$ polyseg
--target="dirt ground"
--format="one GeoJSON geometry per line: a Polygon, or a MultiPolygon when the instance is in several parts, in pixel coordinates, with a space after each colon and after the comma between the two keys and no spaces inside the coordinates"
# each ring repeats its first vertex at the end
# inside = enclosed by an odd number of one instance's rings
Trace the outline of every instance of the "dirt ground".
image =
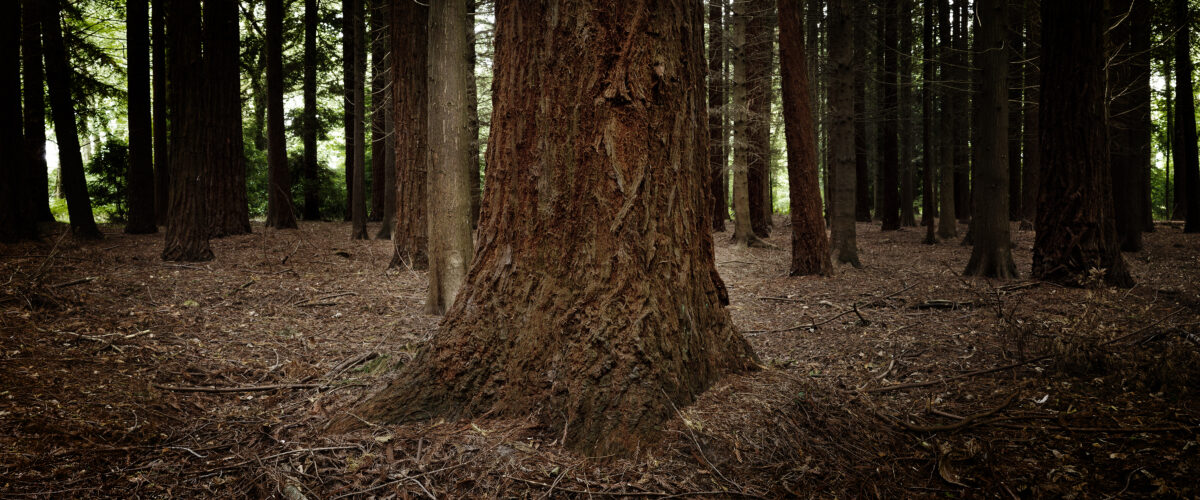
{"type": "MultiPolygon", "coordinates": [[[[436,332],[438,318],[422,314],[426,276],[408,269],[388,270],[390,241],[351,241],[348,223],[303,223],[298,231],[273,231],[256,224],[253,234],[212,241],[217,260],[193,265],[161,262],[162,235],[129,236],[110,226],[103,241],[78,244],[54,226],[42,242],[0,247],[0,496],[47,498],[506,498],[1057,497],[1200,497],[1200,238],[1169,224],[1146,236],[1147,250],[1125,256],[1139,284],[1133,289],[1067,288],[1026,280],[998,282],[960,277],[970,252],[955,241],[927,247],[918,228],[882,234],[875,224],[858,224],[862,269],[839,267],[834,277],[787,277],[788,229],[779,217],[771,242],[779,249],[734,248],[725,233],[716,233],[718,267],[730,290],[732,316],[764,362],[764,370],[723,380],[668,424],[665,438],[630,458],[582,457],[564,450],[555,436],[532,420],[487,419],[380,426],[352,435],[327,435],[322,428],[330,415],[351,410],[354,401],[377,389],[436,332]]],[[[1022,276],[1028,277],[1033,233],[1015,230],[1015,258],[1022,276]]]]}

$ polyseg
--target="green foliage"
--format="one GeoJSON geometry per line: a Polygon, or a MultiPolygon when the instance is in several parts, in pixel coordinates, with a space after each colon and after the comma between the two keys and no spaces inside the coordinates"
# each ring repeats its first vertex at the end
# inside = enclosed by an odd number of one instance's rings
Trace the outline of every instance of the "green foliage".
{"type": "Polygon", "coordinates": [[[99,219],[111,222],[118,222],[126,220],[127,212],[126,186],[127,186],[126,176],[129,166],[129,147],[123,139],[109,138],[91,159],[85,170],[88,175],[88,189],[93,205],[93,211],[97,213],[99,219]]]}

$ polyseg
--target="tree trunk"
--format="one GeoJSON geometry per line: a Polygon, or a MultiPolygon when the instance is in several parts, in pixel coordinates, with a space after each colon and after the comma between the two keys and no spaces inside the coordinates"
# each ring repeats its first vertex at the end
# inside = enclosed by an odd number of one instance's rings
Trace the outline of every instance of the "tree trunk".
{"type": "Polygon", "coordinates": [[[897,95],[898,44],[897,13],[898,4],[897,0],[885,0],[881,5],[880,21],[884,24],[883,57],[884,63],[881,77],[883,133],[882,152],[881,215],[881,229],[885,231],[900,229],[899,204],[899,164],[898,123],[900,116],[897,95]]]}
{"type": "Polygon", "coordinates": [[[1020,8],[1022,0],[1005,0],[1010,2],[1008,6],[1008,25],[1005,35],[1007,39],[1005,46],[1008,59],[1008,96],[1009,104],[1008,131],[1008,201],[1010,221],[1020,221],[1022,213],[1022,178],[1021,174],[1022,160],[1022,117],[1023,107],[1022,102],[1024,87],[1023,77],[1025,73],[1021,69],[1021,62],[1023,54],[1024,37],[1022,31],[1022,18],[1026,13],[1020,8]]]}
{"type": "Polygon", "coordinates": [[[200,23],[195,22],[201,15],[200,0],[171,0],[166,3],[167,52],[170,58],[167,62],[169,73],[168,112],[173,118],[170,122],[170,149],[171,192],[162,258],[168,261],[199,261],[212,259],[207,222],[206,198],[203,190],[212,171],[208,169],[204,132],[206,125],[199,110],[205,105],[200,23]]]}
{"type": "Polygon", "coordinates": [[[754,207],[751,202],[753,195],[753,187],[750,183],[750,165],[755,154],[753,133],[751,121],[754,116],[750,104],[750,68],[752,64],[749,60],[751,54],[749,36],[750,32],[752,0],[733,0],[732,29],[733,33],[732,44],[733,88],[731,99],[732,104],[734,156],[733,163],[733,200],[735,219],[735,227],[732,239],[735,243],[753,246],[764,246],[753,226],[754,217],[754,207]]]}
{"type": "Polygon", "coordinates": [[[148,0],[129,0],[126,5],[127,58],[129,151],[129,167],[126,175],[128,220],[124,230],[130,234],[157,233],[155,219],[154,179],[152,152],[150,94],[150,52],[148,26],[148,0]]]}
{"type": "MultiPolygon", "coordinates": [[[[941,166],[940,171],[939,220],[937,236],[943,240],[955,238],[957,234],[955,187],[954,127],[956,123],[955,113],[963,111],[956,108],[957,100],[945,86],[941,86],[938,95],[941,107],[940,133],[941,139],[938,154],[938,160],[941,166]]],[[[949,80],[955,78],[957,72],[951,69],[954,59],[953,39],[949,14],[950,8],[948,0],[938,0],[938,12],[941,40],[939,53],[940,75],[942,80],[949,80]]]]}
{"type": "Polygon", "coordinates": [[[1024,61],[1023,69],[1026,85],[1024,91],[1023,138],[1024,162],[1022,172],[1022,229],[1031,229],[1037,213],[1041,163],[1039,122],[1040,80],[1041,0],[1025,0],[1024,8],[1026,27],[1024,61]]]}
{"type": "Polygon", "coordinates": [[[395,169],[396,145],[394,118],[393,92],[390,87],[394,84],[392,41],[394,27],[392,23],[394,3],[385,1],[380,5],[378,14],[382,16],[382,29],[385,34],[381,60],[384,84],[374,97],[381,100],[382,108],[376,108],[383,116],[383,133],[384,139],[380,146],[373,154],[383,155],[383,212],[380,227],[375,236],[376,239],[391,239],[394,231],[396,207],[396,173],[395,169]]]}
{"type": "Polygon", "coordinates": [[[6,160],[0,162],[0,175],[4,180],[0,185],[0,243],[36,238],[36,228],[33,216],[32,193],[28,189],[26,177],[30,173],[29,162],[25,161],[25,143],[22,129],[23,123],[21,105],[21,68],[20,55],[21,17],[8,15],[3,22],[0,43],[0,157],[6,160]]]}
{"type": "Polygon", "coordinates": [[[899,82],[898,113],[900,196],[900,222],[902,226],[910,227],[917,226],[914,211],[914,188],[913,139],[912,90],[913,86],[912,71],[912,62],[914,58],[913,23],[913,0],[900,0],[897,16],[899,35],[899,82]]]}
{"type": "Polygon", "coordinates": [[[872,197],[869,181],[868,155],[869,151],[867,130],[866,85],[869,76],[865,68],[867,41],[871,39],[866,27],[869,17],[867,4],[856,3],[853,10],[855,37],[853,57],[854,64],[853,95],[853,105],[855,157],[855,220],[862,222],[872,222],[872,197]]]}
{"type": "MultiPolygon", "coordinates": [[[[398,422],[440,417],[451,419],[474,415],[534,418],[551,434],[564,436],[567,447],[589,455],[630,454],[660,437],[664,423],[724,375],[753,370],[757,359],[720,304],[721,286],[715,271],[704,191],[708,176],[705,127],[692,126],[704,118],[703,17],[699,1],[671,5],[657,0],[639,8],[611,0],[550,1],[545,4],[501,0],[497,1],[495,115],[511,118],[495,121],[488,149],[489,177],[480,226],[480,254],[467,282],[433,342],[406,365],[397,380],[353,412],[369,421],[398,422]]],[[[334,421],[334,431],[362,425],[356,418],[334,421]]]]}
{"type": "Polygon", "coordinates": [[[935,60],[936,55],[933,32],[934,17],[933,12],[936,5],[932,2],[922,2],[922,87],[921,91],[922,111],[922,225],[926,227],[926,233],[923,244],[936,244],[935,227],[935,203],[934,172],[940,165],[937,160],[934,133],[934,82],[936,65],[935,60]]]}
{"type": "Polygon", "coordinates": [[[1151,58],[1150,51],[1152,50],[1151,25],[1153,17],[1153,8],[1149,2],[1134,2],[1130,20],[1132,30],[1130,52],[1133,57],[1132,68],[1134,73],[1132,93],[1135,104],[1134,113],[1135,117],[1131,140],[1139,159],[1137,170],[1138,174],[1138,182],[1141,186],[1140,211],[1142,218],[1142,231],[1152,233],[1155,229],[1153,210],[1152,190],[1153,152],[1152,140],[1153,125],[1152,121],[1151,58]]]}
{"type": "Polygon", "coordinates": [[[420,270],[427,269],[427,241],[426,200],[428,153],[427,41],[429,8],[416,2],[398,2],[393,4],[392,22],[392,82],[396,159],[395,169],[396,211],[396,227],[393,236],[394,253],[390,267],[402,266],[420,270]]]}
{"type": "Polygon", "coordinates": [[[283,18],[285,14],[281,0],[266,0],[267,106],[268,164],[269,178],[266,226],[277,229],[288,229],[297,228],[296,216],[291,194],[291,180],[288,166],[284,125],[283,107],[282,42],[283,18]]]}
{"type": "Polygon", "coordinates": [[[1008,87],[1009,53],[1004,49],[1008,16],[1005,0],[982,0],[978,4],[979,34],[981,78],[978,147],[978,164],[974,176],[977,210],[972,222],[973,250],[963,275],[995,277],[1003,279],[1014,278],[1018,275],[1011,254],[1011,241],[1008,204],[1009,170],[1008,154],[1009,114],[1008,87]]]}
{"type": "Polygon", "coordinates": [[[829,62],[831,66],[828,94],[828,104],[830,124],[829,132],[831,156],[831,169],[834,185],[833,189],[834,207],[831,228],[833,260],[861,267],[857,252],[855,219],[856,211],[856,147],[859,124],[855,113],[858,89],[853,62],[856,47],[851,0],[830,0],[827,20],[829,25],[828,32],[829,62]]]}
{"type": "Polygon", "coordinates": [[[36,221],[47,222],[54,220],[49,208],[47,192],[49,183],[45,146],[46,142],[44,76],[42,49],[41,6],[44,2],[37,0],[22,0],[21,9],[20,46],[24,86],[23,97],[25,110],[32,110],[23,114],[24,126],[23,134],[26,168],[24,177],[26,193],[29,197],[27,203],[32,203],[32,216],[36,221]]]}
{"type": "Polygon", "coordinates": [[[240,45],[238,0],[206,0],[204,4],[204,57],[207,70],[207,105],[199,110],[189,110],[207,115],[208,161],[213,174],[209,178],[207,212],[211,238],[250,233],[246,181],[246,163],[243,143],[240,65],[240,45]]]}
{"type": "Polygon", "coordinates": [[[355,168],[355,143],[364,139],[355,137],[355,96],[354,92],[355,84],[356,51],[354,47],[355,25],[356,16],[352,15],[359,0],[342,0],[342,27],[343,97],[343,117],[345,142],[344,149],[344,179],[346,194],[346,203],[344,217],[344,221],[351,221],[355,204],[354,197],[353,177],[355,168]]]}
{"type": "Polygon", "coordinates": [[[770,133],[772,86],[773,40],[774,36],[771,20],[774,14],[774,0],[749,0],[746,7],[747,15],[744,50],[746,67],[747,129],[747,176],[750,220],[753,232],[761,239],[770,235],[770,215],[771,211],[769,195],[770,183],[770,133]]]}
{"type": "Polygon", "coordinates": [[[384,110],[388,109],[384,92],[385,82],[384,57],[387,42],[382,10],[387,2],[382,0],[369,0],[367,5],[370,30],[365,39],[370,48],[371,92],[370,128],[371,132],[371,194],[371,203],[368,221],[379,221],[383,220],[385,181],[385,163],[386,137],[384,133],[384,110]]]}
{"type": "Polygon", "coordinates": [[[366,169],[365,152],[367,139],[365,127],[366,113],[365,91],[366,81],[366,56],[367,52],[365,32],[364,5],[365,0],[353,0],[352,15],[346,14],[353,19],[352,34],[354,65],[352,100],[354,108],[353,125],[353,152],[355,168],[352,175],[352,204],[351,211],[352,229],[351,240],[369,239],[367,228],[367,212],[365,183],[366,169]]]}
{"type": "Polygon", "coordinates": [[[155,185],[155,211],[156,225],[167,225],[171,181],[169,167],[170,163],[169,158],[167,103],[168,99],[168,71],[166,57],[166,50],[164,0],[152,0],[152,20],[153,82],[153,95],[152,108],[154,181],[155,185]]]}
{"type": "Polygon", "coordinates": [[[468,64],[468,117],[470,125],[470,161],[467,166],[467,172],[470,191],[470,203],[471,225],[473,231],[478,225],[482,192],[480,173],[481,168],[480,153],[480,133],[478,109],[479,99],[475,71],[477,61],[476,57],[475,14],[477,3],[473,0],[466,0],[468,13],[467,43],[465,47],[468,64]]]}
{"type": "Polygon", "coordinates": [[[725,86],[723,75],[725,43],[722,7],[723,0],[709,0],[708,41],[708,90],[709,164],[712,175],[710,194],[712,201],[713,215],[712,219],[714,231],[723,232],[725,228],[725,220],[728,209],[725,202],[725,188],[727,152],[725,142],[724,114],[725,86]]]}
{"type": "Polygon", "coordinates": [[[430,160],[427,180],[429,283],[429,293],[426,305],[427,313],[441,315],[449,308],[466,277],[472,258],[473,246],[470,222],[470,189],[466,166],[470,164],[471,142],[468,103],[469,66],[462,56],[465,52],[467,23],[466,2],[431,3],[429,17],[429,109],[439,111],[428,115],[428,125],[430,160]]]}
{"type": "Polygon", "coordinates": [[[1138,55],[1132,54],[1131,29],[1133,0],[1115,0],[1111,3],[1108,54],[1110,62],[1108,73],[1109,117],[1109,147],[1111,158],[1111,173],[1116,231],[1121,250],[1132,252],[1140,251],[1142,247],[1143,218],[1141,212],[1141,197],[1143,189],[1140,180],[1142,163],[1140,146],[1134,144],[1139,118],[1136,113],[1139,107],[1134,98],[1135,73],[1134,60],[1138,55]]]}
{"type": "Polygon", "coordinates": [[[1129,287],[1133,282],[1120,254],[1113,220],[1105,114],[1105,64],[1104,35],[1107,19],[1105,10],[1086,3],[1045,1],[1042,7],[1042,19],[1055,19],[1054,30],[1044,30],[1042,41],[1041,118],[1040,122],[1042,166],[1033,260],[1033,276],[1040,279],[1082,285],[1097,279],[1096,269],[1103,273],[1103,280],[1113,285],[1129,287]]]}
{"type": "Polygon", "coordinates": [[[102,235],[94,220],[83,168],[83,163],[71,90],[71,67],[63,40],[60,15],[60,0],[47,0],[40,4],[40,12],[44,34],[46,73],[55,132],[59,151],[61,186],[67,200],[72,233],[76,237],[84,239],[101,239],[102,235]]]}
{"type": "Polygon", "coordinates": [[[1194,98],[1192,63],[1190,57],[1190,32],[1191,28],[1189,2],[1185,0],[1174,0],[1173,16],[1177,23],[1175,46],[1176,72],[1175,140],[1179,143],[1183,154],[1176,162],[1177,184],[1182,184],[1182,188],[1178,191],[1177,204],[1184,208],[1183,213],[1176,212],[1176,218],[1185,218],[1184,233],[1200,233],[1200,157],[1198,153],[1194,98]]]}
{"type": "Polygon", "coordinates": [[[305,220],[321,220],[320,186],[321,185],[320,168],[317,157],[317,129],[318,125],[317,102],[317,66],[319,56],[317,52],[317,30],[320,21],[317,0],[304,0],[304,43],[303,76],[303,127],[302,132],[303,154],[303,170],[304,176],[303,185],[304,197],[303,216],[305,220]]]}
{"type": "Polygon", "coordinates": [[[794,276],[812,274],[827,275],[831,273],[830,252],[821,207],[815,134],[812,119],[805,45],[801,0],[778,0],[781,87],[786,139],[792,236],[792,250],[790,274],[794,276]]]}
{"type": "Polygon", "coordinates": [[[973,73],[970,66],[971,62],[968,29],[968,0],[954,0],[955,18],[954,45],[952,64],[956,77],[950,82],[957,90],[951,90],[951,96],[956,101],[953,128],[953,148],[955,216],[960,222],[969,223],[971,216],[971,196],[970,183],[971,153],[969,145],[971,137],[971,115],[974,111],[971,100],[973,73]]]}

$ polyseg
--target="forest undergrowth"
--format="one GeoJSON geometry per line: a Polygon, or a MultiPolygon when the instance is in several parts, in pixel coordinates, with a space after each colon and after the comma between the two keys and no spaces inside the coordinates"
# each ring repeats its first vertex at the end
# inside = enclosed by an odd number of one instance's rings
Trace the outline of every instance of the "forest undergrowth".
{"type": "MultiPolygon", "coordinates": [[[[1125,496],[1196,497],[1200,461],[1200,247],[1177,226],[1160,224],[1140,253],[1124,255],[1138,284],[1129,290],[1101,286],[1074,289],[1028,280],[1033,232],[1014,230],[1014,257],[1023,280],[995,281],[960,276],[970,252],[956,241],[926,246],[917,227],[885,233],[869,223],[857,226],[863,268],[838,267],[834,277],[789,277],[787,251],[731,246],[728,233],[715,233],[717,266],[729,289],[731,315],[765,364],[757,373],[723,379],[668,423],[662,442],[647,443],[633,457],[583,457],[563,449],[559,437],[528,420],[473,419],[380,426],[350,435],[328,435],[324,423],[381,385],[437,332],[438,318],[424,314],[425,273],[386,267],[391,256],[390,241],[351,241],[346,223],[303,223],[298,231],[266,230],[212,241],[217,260],[205,263],[163,263],[161,235],[131,236],[110,225],[102,242],[76,242],[51,226],[42,241],[0,248],[0,496],[29,498],[482,498],[1079,497],[1125,496]]],[[[773,246],[787,248],[785,220],[777,217],[773,246]]]]}

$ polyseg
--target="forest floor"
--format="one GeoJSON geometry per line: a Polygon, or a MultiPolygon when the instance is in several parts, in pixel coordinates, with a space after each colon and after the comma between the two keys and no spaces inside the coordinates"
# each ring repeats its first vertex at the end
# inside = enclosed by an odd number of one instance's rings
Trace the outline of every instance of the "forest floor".
{"type": "MultiPolygon", "coordinates": [[[[0,497],[81,498],[479,498],[1065,497],[1200,496],[1200,239],[1168,224],[1146,236],[1146,250],[1125,256],[1139,285],[1131,289],[1066,288],[1024,279],[1001,282],[960,277],[970,252],[956,241],[926,247],[919,227],[883,234],[875,224],[858,224],[862,269],[839,267],[834,277],[788,277],[787,221],[777,217],[772,249],[732,247],[726,233],[716,233],[718,267],[730,291],[732,317],[767,366],[758,372],[725,378],[667,424],[664,440],[631,458],[584,458],[570,452],[533,420],[485,419],[378,426],[350,436],[323,433],[327,419],[378,388],[436,332],[438,318],[424,314],[425,273],[388,269],[390,241],[350,241],[348,223],[303,223],[298,231],[272,231],[255,224],[253,234],[213,240],[216,261],[190,264],[163,263],[161,235],[129,236],[110,225],[102,242],[75,242],[55,226],[42,242],[0,247],[0,497]]],[[[1015,258],[1022,277],[1029,275],[1033,233],[1014,230],[1015,258]]]]}

